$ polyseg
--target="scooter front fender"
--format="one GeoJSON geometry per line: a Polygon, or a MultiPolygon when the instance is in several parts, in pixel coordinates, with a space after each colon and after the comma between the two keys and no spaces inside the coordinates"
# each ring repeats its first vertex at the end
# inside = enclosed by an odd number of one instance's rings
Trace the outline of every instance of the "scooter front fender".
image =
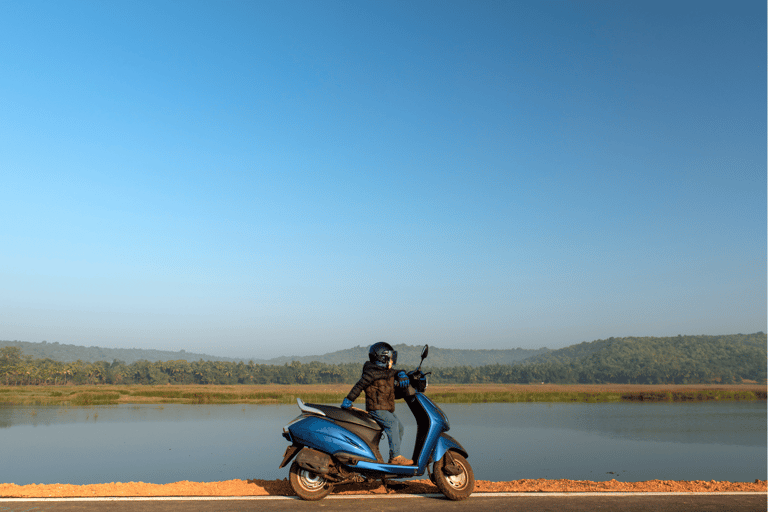
{"type": "Polygon", "coordinates": [[[437,441],[434,452],[433,460],[436,462],[440,460],[449,449],[453,449],[466,458],[468,457],[468,453],[461,445],[461,444],[449,435],[445,433],[441,433],[441,434],[437,441]]]}

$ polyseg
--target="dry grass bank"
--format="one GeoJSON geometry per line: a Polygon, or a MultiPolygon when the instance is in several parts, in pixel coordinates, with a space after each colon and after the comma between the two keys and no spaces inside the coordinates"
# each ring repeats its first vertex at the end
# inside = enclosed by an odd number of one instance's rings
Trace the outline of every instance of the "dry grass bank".
{"type": "MultiPolygon", "coordinates": [[[[294,403],[298,396],[306,402],[329,403],[341,402],[351,388],[350,384],[271,385],[158,385],[152,386],[134,385],[0,386],[0,404],[23,405],[71,405],[76,406],[130,404],[263,404],[294,403]]],[[[496,402],[612,402],[641,400],[660,401],[743,400],[766,399],[766,386],[758,384],[651,385],[611,384],[564,385],[552,384],[467,384],[463,385],[430,385],[426,393],[438,402],[471,403],[496,402]]]]}

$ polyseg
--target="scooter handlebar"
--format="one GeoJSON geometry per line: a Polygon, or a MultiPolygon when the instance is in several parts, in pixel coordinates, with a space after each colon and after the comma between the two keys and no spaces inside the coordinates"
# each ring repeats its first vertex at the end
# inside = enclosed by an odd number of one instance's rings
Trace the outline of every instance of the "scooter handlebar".
{"type": "Polygon", "coordinates": [[[422,392],[427,388],[428,382],[427,376],[433,372],[427,372],[425,373],[418,369],[408,373],[410,382],[410,386],[413,386],[417,391],[422,392]]]}

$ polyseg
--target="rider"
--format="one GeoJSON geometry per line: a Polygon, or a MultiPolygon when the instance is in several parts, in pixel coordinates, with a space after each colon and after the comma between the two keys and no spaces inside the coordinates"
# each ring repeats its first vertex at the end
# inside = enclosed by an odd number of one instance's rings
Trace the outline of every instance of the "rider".
{"type": "Polygon", "coordinates": [[[394,413],[395,409],[395,379],[399,387],[408,387],[409,379],[405,371],[392,369],[397,359],[397,352],[388,343],[379,342],[372,345],[369,349],[369,361],[364,364],[361,378],[355,385],[344,400],[341,407],[346,409],[352,406],[354,400],[364,391],[366,396],[366,409],[376,422],[381,425],[387,435],[389,446],[389,463],[400,465],[413,465],[413,461],[400,455],[400,446],[404,430],[403,425],[394,413]]]}

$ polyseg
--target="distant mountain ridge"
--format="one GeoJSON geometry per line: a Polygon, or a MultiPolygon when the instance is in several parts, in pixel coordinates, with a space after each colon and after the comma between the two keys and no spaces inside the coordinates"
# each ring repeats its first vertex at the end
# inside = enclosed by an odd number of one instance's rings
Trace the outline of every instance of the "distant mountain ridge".
{"type": "MultiPolygon", "coordinates": [[[[488,349],[480,350],[458,349],[449,349],[430,346],[428,359],[430,367],[444,367],[467,366],[475,367],[496,364],[514,364],[530,358],[551,352],[549,348],[531,349],[488,349]]],[[[362,363],[368,360],[368,346],[356,346],[349,349],[324,354],[298,357],[280,357],[267,360],[254,360],[254,363],[280,365],[294,361],[305,363],[316,361],[328,364],[362,363]]],[[[418,365],[423,345],[414,346],[402,344],[392,345],[398,353],[397,367],[409,367],[418,365]]]]}
{"type": "Polygon", "coordinates": [[[106,348],[94,346],[89,347],[66,344],[42,342],[38,343],[22,341],[6,341],[0,340],[0,347],[15,346],[21,349],[24,355],[31,356],[35,359],[43,359],[47,358],[61,362],[73,362],[79,360],[85,362],[105,361],[110,362],[117,360],[130,364],[140,360],[146,360],[151,362],[179,360],[196,361],[202,359],[208,361],[220,361],[237,362],[241,359],[212,356],[204,354],[190,353],[183,350],[178,352],[147,349],[106,348]]]}
{"type": "MultiPolygon", "coordinates": [[[[135,349],[92,347],[47,342],[5,341],[0,340],[0,347],[13,346],[20,348],[23,354],[38,359],[48,358],[60,362],[71,362],[79,360],[85,362],[105,361],[110,362],[117,360],[130,364],[144,359],[151,362],[164,361],[185,360],[191,362],[202,360],[206,361],[247,362],[252,361],[257,364],[282,365],[296,361],[307,363],[314,361],[329,364],[361,363],[368,360],[368,346],[360,346],[321,355],[299,356],[286,356],[269,359],[243,358],[227,358],[183,351],[166,351],[150,349],[135,349]]],[[[494,364],[512,364],[551,352],[548,348],[534,349],[503,349],[481,350],[448,349],[430,346],[429,364],[433,367],[471,366],[475,367],[494,364]]],[[[413,346],[400,344],[393,347],[398,351],[398,367],[408,367],[418,365],[423,345],[413,346]]]]}

